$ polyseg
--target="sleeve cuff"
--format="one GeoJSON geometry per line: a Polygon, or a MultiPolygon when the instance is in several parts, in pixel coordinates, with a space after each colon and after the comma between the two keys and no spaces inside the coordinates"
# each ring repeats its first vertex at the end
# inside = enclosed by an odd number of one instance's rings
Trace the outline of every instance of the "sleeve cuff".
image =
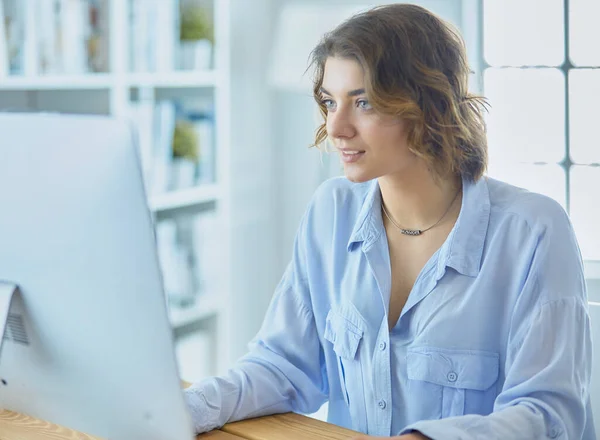
{"type": "Polygon", "coordinates": [[[193,425],[197,434],[207,432],[220,427],[218,420],[220,411],[219,408],[211,407],[208,403],[201,389],[192,386],[184,390],[184,398],[192,419],[193,425]]]}
{"type": "Polygon", "coordinates": [[[464,430],[452,425],[451,423],[440,423],[442,420],[429,420],[427,421],[422,421],[408,426],[401,431],[398,435],[408,434],[413,432],[417,432],[432,440],[464,439],[464,430]]]}

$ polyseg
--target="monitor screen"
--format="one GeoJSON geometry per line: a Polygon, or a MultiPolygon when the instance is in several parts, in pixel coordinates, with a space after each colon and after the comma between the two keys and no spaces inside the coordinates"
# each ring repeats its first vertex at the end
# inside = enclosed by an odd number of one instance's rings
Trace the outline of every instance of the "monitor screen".
{"type": "Polygon", "coordinates": [[[0,326],[6,327],[0,353],[0,407],[22,413],[90,434],[113,439],[193,439],[192,426],[181,391],[175,355],[155,246],[152,217],[147,205],[133,131],[127,123],[107,117],[40,114],[0,114],[0,297],[0,326]],[[1,306],[11,296],[10,310],[1,306]]]}

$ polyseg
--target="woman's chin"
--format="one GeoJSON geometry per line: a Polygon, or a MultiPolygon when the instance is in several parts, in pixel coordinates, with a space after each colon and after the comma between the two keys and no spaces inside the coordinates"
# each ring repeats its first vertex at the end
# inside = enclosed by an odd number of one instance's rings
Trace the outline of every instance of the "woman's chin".
{"type": "Polygon", "coordinates": [[[367,173],[362,170],[352,167],[344,166],[344,174],[346,178],[350,181],[354,183],[360,183],[368,181],[373,179],[375,177],[367,173]]]}

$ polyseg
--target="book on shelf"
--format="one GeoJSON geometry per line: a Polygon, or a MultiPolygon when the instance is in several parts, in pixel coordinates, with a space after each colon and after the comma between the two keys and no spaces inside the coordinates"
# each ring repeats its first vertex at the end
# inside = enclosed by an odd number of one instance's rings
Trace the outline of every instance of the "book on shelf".
{"type": "Polygon", "coordinates": [[[191,221],[191,237],[189,237],[191,245],[191,257],[192,271],[196,288],[199,295],[219,295],[221,288],[220,284],[224,275],[224,268],[223,261],[225,261],[223,242],[223,225],[217,212],[213,211],[208,211],[201,214],[194,216],[191,221]]]}
{"type": "Polygon", "coordinates": [[[157,16],[158,20],[156,28],[153,29],[157,37],[155,50],[157,63],[155,68],[159,72],[168,72],[174,70],[174,53],[176,45],[176,31],[178,28],[178,2],[175,0],[161,0],[157,3],[157,16]]]}
{"type": "Polygon", "coordinates": [[[130,27],[130,37],[131,71],[136,72],[165,72],[174,70],[174,53],[177,41],[178,19],[178,0],[132,0],[131,4],[130,27]]]}
{"type": "Polygon", "coordinates": [[[14,0],[3,0],[3,15],[4,33],[0,36],[4,41],[6,47],[7,59],[7,73],[22,73],[23,67],[23,52],[22,48],[24,20],[23,17],[23,4],[18,3],[14,0]]]}
{"type": "Polygon", "coordinates": [[[7,32],[5,24],[4,4],[2,0],[0,0],[0,78],[8,75],[9,69],[9,63],[7,43],[7,32]]]}
{"type": "Polygon", "coordinates": [[[156,226],[156,242],[163,283],[167,301],[170,304],[176,307],[184,307],[193,304],[195,293],[194,289],[192,269],[190,263],[190,249],[181,238],[181,232],[177,222],[173,219],[160,221],[156,226]]]}
{"type": "Polygon", "coordinates": [[[9,68],[8,73],[15,75],[33,76],[43,74],[77,74],[108,71],[108,0],[2,0],[4,8],[4,17],[3,24],[6,28],[0,35],[7,52],[9,68]]]}
{"type": "Polygon", "coordinates": [[[22,8],[24,24],[23,41],[23,55],[22,62],[23,74],[27,76],[34,76],[38,74],[38,50],[37,46],[39,39],[37,22],[39,17],[36,0],[21,0],[20,4],[22,8]]]}
{"type": "Polygon", "coordinates": [[[213,295],[218,295],[219,287],[223,274],[223,269],[221,252],[223,252],[221,223],[218,215],[214,210],[200,214],[160,220],[156,225],[156,240],[164,287],[168,303],[174,307],[181,308],[191,307],[197,301],[200,296],[213,295]]]}
{"type": "Polygon", "coordinates": [[[87,45],[88,65],[91,71],[96,72],[109,72],[109,41],[110,29],[108,16],[109,8],[106,0],[90,0],[89,16],[90,30],[89,37],[87,41],[87,45]]]}
{"type": "Polygon", "coordinates": [[[154,1],[148,1],[132,0],[131,4],[130,27],[130,52],[131,56],[130,61],[130,70],[133,72],[151,72],[155,70],[156,62],[156,53],[155,48],[156,34],[153,27],[156,25],[158,20],[156,16],[157,10],[154,1]]]}
{"type": "Polygon", "coordinates": [[[169,177],[171,166],[173,162],[173,147],[172,147],[175,129],[176,117],[175,104],[171,101],[162,101],[156,104],[154,129],[155,128],[153,139],[154,139],[152,163],[151,189],[151,193],[155,195],[163,193],[169,190],[169,177]]]}
{"type": "Polygon", "coordinates": [[[199,152],[197,178],[198,183],[206,184],[215,182],[215,158],[214,120],[210,112],[199,111],[190,111],[186,116],[196,131],[199,144],[199,152]]]}
{"type": "Polygon", "coordinates": [[[61,22],[60,41],[62,48],[61,54],[62,68],[62,72],[68,72],[72,74],[79,74],[84,73],[88,70],[86,60],[86,44],[88,28],[85,18],[87,3],[80,0],[61,0],[59,12],[61,22]]]}
{"type": "Polygon", "coordinates": [[[183,102],[163,100],[157,103],[144,99],[131,103],[129,115],[137,130],[140,155],[145,186],[149,196],[156,196],[167,192],[203,184],[215,183],[215,153],[214,122],[211,111],[183,102]]]}
{"type": "Polygon", "coordinates": [[[195,179],[196,184],[210,184],[216,182],[216,148],[215,125],[213,105],[211,101],[207,101],[202,98],[190,98],[177,101],[177,116],[178,120],[186,122],[193,129],[197,143],[196,162],[197,160],[195,179]]]}
{"type": "Polygon", "coordinates": [[[210,69],[212,64],[212,21],[211,12],[203,3],[196,0],[131,0],[130,29],[130,70],[137,73],[160,72],[169,72],[175,70],[203,70],[210,69]]]}
{"type": "Polygon", "coordinates": [[[58,43],[58,37],[60,30],[59,25],[59,21],[55,15],[56,11],[56,7],[54,1],[43,1],[39,3],[38,15],[39,19],[37,30],[39,37],[39,43],[37,56],[39,60],[40,71],[49,74],[55,74],[60,73],[58,43]]]}

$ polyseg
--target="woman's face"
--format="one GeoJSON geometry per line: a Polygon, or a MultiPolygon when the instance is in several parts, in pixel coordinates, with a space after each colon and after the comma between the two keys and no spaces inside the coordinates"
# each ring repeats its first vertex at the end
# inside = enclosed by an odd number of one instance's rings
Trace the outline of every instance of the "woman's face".
{"type": "Polygon", "coordinates": [[[400,118],[378,114],[372,109],[364,89],[364,73],[359,63],[353,60],[335,57],[329,57],[326,62],[321,92],[321,99],[327,110],[326,127],[328,135],[340,155],[346,177],[353,182],[363,182],[386,175],[401,174],[415,164],[417,158],[408,148],[404,121],[400,118]]]}

